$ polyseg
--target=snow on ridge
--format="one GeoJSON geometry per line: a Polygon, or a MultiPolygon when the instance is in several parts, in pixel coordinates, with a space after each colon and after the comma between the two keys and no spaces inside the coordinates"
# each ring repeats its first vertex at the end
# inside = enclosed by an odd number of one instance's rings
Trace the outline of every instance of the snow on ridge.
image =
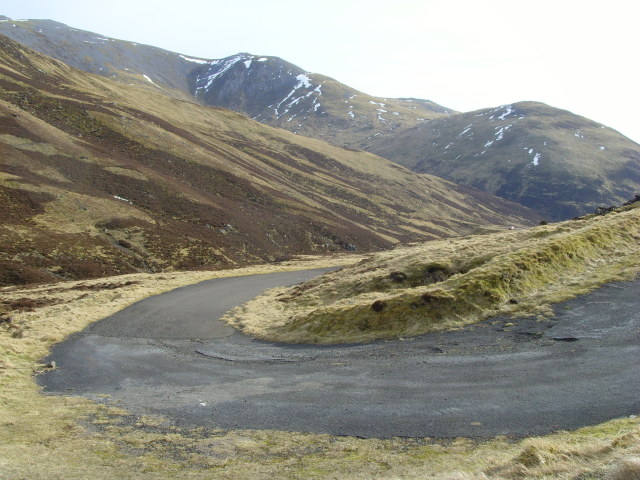
{"type": "Polygon", "coordinates": [[[305,74],[300,74],[295,78],[297,79],[299,83],[294,88],[294,90],[303,86],[306,88],[310,88],[312,86],[310,82],[310,78],[305,74]]]}
{"type": "Polygon", "coordinates": [[[268,58],[264,57],[260,57],[262,58],[259,58],[255,61],[260,62],[264,62],[268,60],[268,58]]]}
{"type": "Polygon", "coordinates": [[[498,117],[501,120],[503,120],[514,111],[512,107],[512,105],[508,105],[504,106],[506,109],[506,110],[503,114],[498,117]]]}
{"type": "Polygon", "coordinates": [[[184,55],[180,55],[178,56],[185,60],[193,63],[204,64],[209,63],[209,61],[207,60],[194,58],[192,57],[188,57],[184,55]]]}

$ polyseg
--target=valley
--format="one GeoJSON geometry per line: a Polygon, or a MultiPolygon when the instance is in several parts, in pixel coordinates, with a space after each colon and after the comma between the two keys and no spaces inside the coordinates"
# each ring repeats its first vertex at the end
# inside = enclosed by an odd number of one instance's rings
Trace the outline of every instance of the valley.
{"type": "Polygon", "coordinates": [[[640,145],[596,121],[532,100],[458,113],[429,99],[375,97],[271,55],[238,54],[218,59],[198,58],[78,29],[50,20],[14,20],[0,15],[0,438],[0,478],[256,478],[418,478],[480,480],[559,479],[625,480],[617,472],[637,472],[640,444],[636,375],[638,317],[636,292],[640,270],[640,145]]]}
{"type": "Polygon", "coordinates": [[[173,269],[221,268],[282,259],[292,255],[354,250],[365,251],[387,248],[396,243],[462,234],[491,225],[531,225],[540,216],[522,206],[428,175],[421,175],[370,154],[348,150],[261,125],[231,111],[206,107],[74,70],[59,62],[29,51],[5,38],[0,43],[0,113],[0,147],[2,151],[2,185],[5,201],[1,204],[3,249],[0,283],[7,284],[173,269]]]}

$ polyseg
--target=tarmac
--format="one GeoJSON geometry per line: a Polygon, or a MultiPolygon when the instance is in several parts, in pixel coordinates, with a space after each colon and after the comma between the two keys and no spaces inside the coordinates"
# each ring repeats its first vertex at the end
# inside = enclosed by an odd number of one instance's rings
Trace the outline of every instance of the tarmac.
{"type": "Polygon", "coordinates": [[[54,347],[46,361],[55,360],[57,368],[37,377],[46,394],[80,395],[101,402],[114,402],[136,414],[160,414],[179,426],[231,429],[265,429],[345,435],[372,438],[407,437],[463,437],[486,438],[501,435],[520,437],[573,429],[640,413],[640,281],[609,284],[591,293],[555,306],[556,317],[542,322],[532,318],[494,318],[461,330],[406,339],[355,345],[287,345],[258,341],[239,333],[218,319],[227,311],[272,287],[296,284],[321,274],[325,269],[210,280],[145,299],[95,324],[54,347]]]}

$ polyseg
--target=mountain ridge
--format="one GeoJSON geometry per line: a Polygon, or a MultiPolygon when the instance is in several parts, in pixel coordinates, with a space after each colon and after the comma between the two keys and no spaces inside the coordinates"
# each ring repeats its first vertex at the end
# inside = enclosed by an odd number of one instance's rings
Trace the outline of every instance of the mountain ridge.
{"type": "Polygon", "coordinates": [[[77,29],[48,20],[29,20],[17,22],[8,20],[0,23],[0,32],[27,46],[82,70],[158,90],[183,99],[195,99],[209,105],[229,108],[267,124],[303,135],[328,141],[337,145],[360,149],[368,137],[380,132],[418,124],[426,119],[447,114],[450,110],[429,100],[394,99],[371,96],[323,75],[309,72],[278,57],[240,53],[219,59],[203,59],[77,29]],[[306,101],[299,101],[276,113],[273,107],[284,102],[297,84],[299,75],[305,75],[314,88],[305,91],[306,101]],[[250,79],[258,78],[259,82],[246,82],[250,79]],[[248,74],[241,78],[238,73],[248,74]],[[282,113],[286,108],[288,115],[282,113]]]}
{"type": "Polygon", "coordinates": [[[414,169],[468,185],[536,209],[549,220],[561,220],[593,211],[596,207],[616,204],[639,191],[640,145],[609,128],[596,134],[589,123],[597,123],[566,111],[534,102],[520,102],[516,105],[538,105],[537,110],[514,126],[508,123],[516,117],[499,118],[512,104],[469,112],[456,112],[426,100],[373,97],[323,75],[306,71],[278,57],[241,53],[217,60],[196,58],[130,42],[112,39],[49,21],[13,21],[8,19],[0,22],[0,32],[81,69],[186,100],[232,109],[268,125],[351,149],[369,151],[414,169]],[[588,138],[598,143],[595,150],[587,148],[588,138]],[[476,136],[470,136],[467,126],[475,124],[476,136]],[[583,143],[575,142],[575,135],[583,135],[583,143]],[[586,138],[581,128],[591,130],[586,138]]]}

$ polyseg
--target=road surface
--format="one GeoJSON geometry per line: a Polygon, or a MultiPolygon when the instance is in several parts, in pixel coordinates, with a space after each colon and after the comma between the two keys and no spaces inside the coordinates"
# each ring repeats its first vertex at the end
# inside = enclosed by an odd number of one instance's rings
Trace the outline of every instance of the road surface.
{"type": "Polygon", "coordinates": [[[56,346],[48,360],[55,360],[58,368],[37,378],[46,393],[81,395],[98,401],[105,393],[136,414],[162,414],[178,425],[233,429],[271,429],[369,437],[492,437],[498,435],[526,436],[596,424],[614,418],[640,413],[640,281],[609,284],[590,294],[556,306],[557,318],[542,323],[530,318],[512,319],[496,318],[459,331],[421,336],[413,339],[338,346],[283,345],[257,341],[240,334],[217,319],[230,308],[252,298],[268,288],[299,283],[323,272],[307,271],[211,280],[151,297],[97,323],[56,346]]]}

